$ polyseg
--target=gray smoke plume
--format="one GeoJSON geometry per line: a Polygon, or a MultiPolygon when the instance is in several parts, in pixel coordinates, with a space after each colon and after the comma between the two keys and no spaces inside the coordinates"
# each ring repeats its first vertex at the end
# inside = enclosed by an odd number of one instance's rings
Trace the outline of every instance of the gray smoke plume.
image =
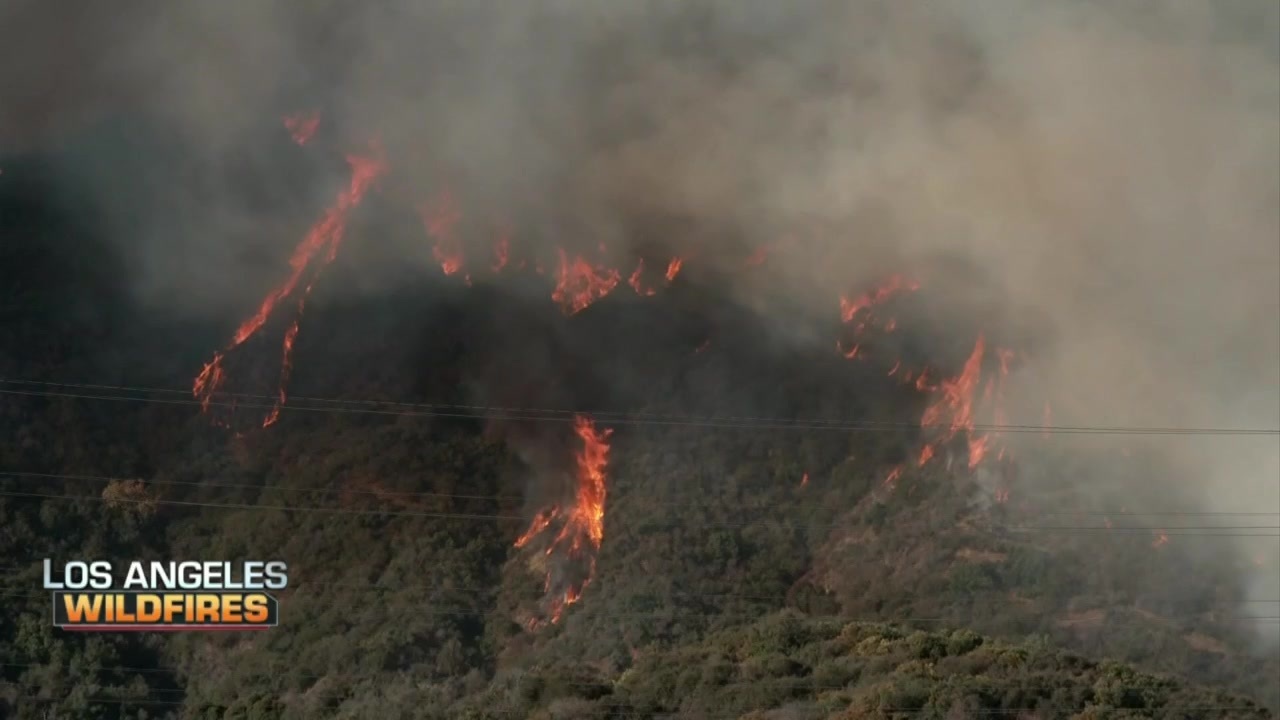
{"type": "MultiPolygon", "coordinates": [[[[928,3],[806,1],[586,2],[270,3],[246,2],[173,4],[145,13],[138,2],[79,14],[34,2],[9,2],[0,23],[5,47],[22,62],[5,63],[0,139],[16,148],[125,107],[165,119],[199,158],[206,183],[171,188],[172,204],[190,211],[179,243],[167,245],[173,225],[143,227],[120,241],[146,250],[140,293],[183,287],[203,301],[243,284],[245,258],[234,246],[265,221],[216,170],[255,128],[297,108],[322,109],[324,130],[350,144],[376,135],[388,150],[399,193],[413,200],[448,185],[470,214],[508,219],[524,242],[625,248],[652,240],[634,229],[637,218],[675,218],[692,228],[686,243],[730,236],[746,247],[774,244],[789,233],[823,237],[822,254],[804,240],[778,256],[778,286],[739,289],[741,302],[766,312],[778,297],[830,314],[837,294],[889,269],[925,268],[956,257],[981,273],[942,285],[940,303],[963,309],[997,297],[1007,316],[1034,319],[1041,339],[1034,368],[1015,378],[1011,422],[1039,422],[1044,399],[1052,399],[1055,425],[1278,428],[1280,419],[1280,11],[1274,2],[953,0],[928,3]]],[[[1178,495],[1209,511],[1280,511],[1280,436],[1137,437],[1183,470],[1128,489],[1136,506],[1178,495]]],[[[1280,597],[1274,538],[1240,538],[1257,600],[1280,597]]],[[[432,262],[425,238],[415,262],[432,262]]]]}

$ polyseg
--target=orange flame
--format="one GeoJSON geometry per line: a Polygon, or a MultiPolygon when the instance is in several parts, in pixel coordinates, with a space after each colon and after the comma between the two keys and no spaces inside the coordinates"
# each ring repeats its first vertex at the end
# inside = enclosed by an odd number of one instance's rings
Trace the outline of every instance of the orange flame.
{"type": "Polygon", "coordinates": [[[452,195],[447,192],[442,192],[433,203],[424,204],[420,210],[427,234],[435,241],[432,251],[434,257],[441,266],[445,275],[453,275],[463,267],[464,259],[461,245],[455,234],[454,230],[461,217],[461,213],[452,195]]]}
{"type": "Polygon", "coordinates": [[[343,239],[349,214],[359,203],[373,182],[386,168],[378,157],[347,156],[353,172],[347,188],[340,192],[337,199],[318,223],[314,225],[295,250],[290,260],[292,271],[288,279],[265,297],[258,311],[240,326],[233,339],[232,346],[240,345],[261,328],[279,301],[292,293],[296,288],[303,274],[321,251],[325,251],[325,264],[332,261],[343,239]]]}
{"type": "MultiPolygon", "coordinates": [[[[917,389],[939,395],[926,409],[921,420],[922,427],[941,427],[945,430],[940,438],[924,446],[918,462],[923,466],[934,456],[938,448],[963,433],[968,444],[968,468],[974,469],[986,458],[999,434],[999,430],[989,434],[976,433],[975,397],[981,380],[986,343],[980,334],[959,375],[953,378],[944,378],[936,385],[929,385],[923,372],[916,382],[917,389]]],[[[996,426],[1006,424],[1002,406],[1003,382],[1014,356],[1012,351],[996,347],[995,352],[999,365],[999,374],[983,383],[982,404],[990,407],[996,426]]],[[[1007,453],[1000,447],[997,454],[1002,460],[1007,453]]]]}
{"type": "Polygon", "coordinates": [[[673,257],[670,261],[667,268],[665,276],[668,283],[672,282],[679,273],[681,269],[683,262],[682,258],[678,257],[673,257]]]}
{"type": "MultiPolygon", "coordinates": [[[[222,363],[226,354],[241,345],[261,329],[281,300],[292,295],[310,269],[310,281],[303,287],[299,301],[300,310],[316,278],[324,267],[333,261],[343,240],[349,215],[386,168],[380,148],[374,143],[368,155],[349,155],[347,159],[351,169],[350,180],[321,218],[309,231],[295,249],[290,259],[291,272],[284,282],[270,292],[261,303],[257,311],[240,325],[228,346],[215,354],[194,380],[193,395],[200,400],[202,410],[207,411],[212,396],[227,379],[222,363]]],[[[286,336],[285,361],[287,367],[282,367],[282,380],[286,378],[288,358],[297,329],[296,319],[286,336]]]]}
{"type": "Polygon", "coordinates": [[[612,433],[611,429],[596,431],[593,421],[581,414],[575,418],[575,431],[584,444],[583,450],[577,454],[578,476],[578,489],[576,502],[568,522],[558,537],[558,541],[572,541],[573,549],[579,549],[581,537],[584,533],[594,549],[598,549],[603,539],[603,517],[606,492],[605,483],[605,469],[610,448],[607,439],[612,433]]]}
{"type": "MultiPolygon", "coordinates": [[[[987,348],[984,337],[980,334],[960,373],[954,377],[931,381],[929,367],[918,372],[903,367],[900,358],[888,370],[886,375],[899,377],[902,383],[913,383],[917,391],[935,396],[925,408],[920,425],[925,428],[942,427],[942,433],[926,440],[919,450],[916,460],[918,466],[927,465],[953,439],[963,434],[968,448],[968,467],[973,470],[994,451],[1002,461],[1006,456],[1005,448],[995,446],[999,432],[977,434],[976,414],[979,408],[990,408],[996,427],[1005,424],[1002,402],[1004,379],[1015,356],[1013,351],[1001,348],[993,349],[999,368],[998,376],[983,378],[983,371],[987,348]]],[[[891,317],[882,323],[875,315],[875,307],[902,293],[915,291],[922,287],[920,283],[901,274],[894,274],[874,288],[854,298],[840,296],[841,321],[852,328],[852,338],[837,339],[837,349],[847,360],[865,355],[862,333],[877,326],[887,333],[897,329],[897,320],[891,317]]],[[[901,467],[892,470],[886,484],[896,481],[901,472],[901,467]]]]}
{"type": "Polygon", "coordinates": [[[643,296],[651,296],[657,293],[653,288],[645,288],[642,283],[642,279],[644,267],[644,261],[642,257],[638,262],[636,268],[629,278],[628,282],[636,293],[643,296]]]}
{"type": "MultiPolygon", "coordinates": [[[[269,427],[275,423],[279,418],[281,408],[287,400],[286,389],[292,369],[292,350],[300,327],[300,323],[305,303],[305,295],[303,300],[299,302],[297,315],[283,337],[282,350],[281,369],[276,400],[262,426],[264,428],[269,427]]],[[[306,292],[310,293],[310,286],[306,292]]]]}
{"type": "Polygon", "coordinates": [[[923,447],[919,456],[917,465],[922,466],[928,463],[930,459],[934,456],[934,445],[926,443],[923,447]]]}
{"type": "Polygon", "coordinates": [[[580,256],[576,256],[571,263],[564,249],[559,249],[559,268],[557,284],[552,294],[552,299],[560,305],[566,314],[571,315],[579,312],[610,293],[621,279],[617,270],[601,267],[595,267],[580,256]]]}
{"type": "Polygon", "coordinates": [[[301,146],[306,145],[314,136],[320,124],[320,116],[318,112],[298,113],[283,118],[283,124],[290,133],[294,142],[301,146]]]}
{"type": "Polygon", "coordinates": [[[800,486],[801,488],[806,487],[809,481],[809,475],[807,472],[802,475],[800,486]]]}
{"type": "Polygon", "coordinates": [[[514,547],[518,548],[522,548],[531,540],[545,530],[559,513],[559,507],[554,505],[541,511],[535,516],[526,532],[519,537],[514,543],[514,547]]]}
{"type": "MultiPolygon", "coordinates": [[[[586,561],[587,571],[585,578],[579,583],[570,582],[561,593],[552,596],[549,601],[548,614],[552,623],[558,622],[565,608],[579,600],[584,589],[594,579],[595,557],[602,543],[604,534],[603,524],[606,495],[606,468],[608,461],[610,429],[597,430],[592,419],[579,414],[575,418],[575,432],[584,445],[575,455],[577,484],[574,503],[566,513],[560,506],[552,506],[537,513],[526,532],[515,541],[515,547],[522,548],[536,537],[541,535],[555,522],[562,522],[561,528],[545,549],[546,556],[558,553],[569,559],[586,561]]],[[[543,585],[548,593],[554,584],[549,572],[543,585]]]]}
{"type": "Polygon", "coordinates": [[[903,467],[900,465],[894,467],[887,476],[884,482],[884,484],[891,487],[895,485],[897,481],[901,476],[903,472],[903,467]]]}
{"type": "Polygon", "coordinates": [[[909,292],[919,289],[920,284],[901,275],[896,274],[889,277],[882,285],[867,292],[852,300],[842,296],[840,300],[842,321],[846,324],[852,322],[855,316],[865,310],[882,303],[900,292],[909,292]]]}

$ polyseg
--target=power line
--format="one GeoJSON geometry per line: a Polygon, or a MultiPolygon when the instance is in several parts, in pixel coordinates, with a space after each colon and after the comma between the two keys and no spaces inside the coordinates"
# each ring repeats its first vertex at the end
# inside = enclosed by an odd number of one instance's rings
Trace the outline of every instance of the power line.
{"type": "MultiPolygon", "coordinates": [[[[333,493],[367,495],[383,498],[428,498],[497,501],[523,501],[525,497],[517,495],[480,495],[415,491],[349,489],[336,487],[263,485],[259,484],[144,479],[133,477],[11,471],[0,470],[0,477],[42,479],[61,479],[65,480],[109,483],[139,480],[149,485],[236,489],[329,494],[333,493]]],[[[1280,517],[1280,512],[1234,511],[1164,511],[1138,512],[1125,510],[1117,511],[1066,511],[1038,510],[1036,514],[1047,516],[1155,517],[1196,517],[1229,516],[1280,517]]],[[[663,505],[689,506],[688,501],[662,501],[663,505]]]]}
{"type": "MultiPolygon", "coordinates": [[[[517,515],[470,513],[418,512],[377,509],[343,508],[285,505],[268,505],[248,503],[220,503],[157,499],[121,498],[106,498],[90,495],[54,495],[38,493],[3,491],[0,496],[76,501],[115,502],[145,505],[166,505],[266,511],[327,513],[341,515],[370,515],[443,519],[514,521],[527,522],[527,518],[517,515]]],[[[1143,527],[1065,526],[999,526],[998,529],[1014,532],[1068,532],[1161,533],[1168,536],[1183,535],[1198,537],[1280,537],[1280,533],[1259,533],[1215,532],[1219,530],[1280,530],[1280,525],[1222,526],[1143,527]]],[[[746,527],[769,521],[762,521],[730,523],[695,523],[696,527],[746,527]]],[[[818,528],[833,525],[828,523],[795,524],[778,521],[779,526],[793,528],[818,528]]]]}
{"type": "MultiPolygon", "coordinates": [[[[895,421],[798,419],[761,416],[704,416],[628,411],[592,410],[421,403],[360,399],[341,399],[295,396],[289,400],[333,404],[335,407],[314,407],[285,403],[280,408],[300,411],[435,417],[448,417],[557,422],[571,422],[576,414],[590,415],[611,424],[706,427],[728,429],[787,429],[863,431],[888,431],[921,428],[921,423],[895,421]],[[373,408],[345,407],[341,405],[369,405],[373,408]]],[[[1252,428],[1107,426],[1059,426],[1016,424],[975,424],[973,430],[1009,433],[1144,435],[1203,435],[1280,436],[1280,429],[1252,428]]],[[[273,403],[250,403],[207,401],[189,398],[156,398],[31,390],[0,389],[0,394],[56,397],[270,410],[277,406],[273,403]]],[[[0,379],[0,383],[52,387],[191,395],[191,390],[184,389],[0,379]]],[[[275,400],[273,395],[220,392],[217,396],[275,400]]]]}

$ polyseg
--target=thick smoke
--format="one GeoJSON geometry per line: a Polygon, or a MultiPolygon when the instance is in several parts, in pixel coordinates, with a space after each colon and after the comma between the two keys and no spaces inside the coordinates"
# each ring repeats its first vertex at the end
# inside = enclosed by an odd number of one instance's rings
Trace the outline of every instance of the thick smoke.
{"type": "MultiPolygon", "coordinates": [[[[793,232],[802,238],[777,256],[779,286],[739,290],[741,302],[767,313],[778,297],[829,315],[837,294],[886,270],[950,267],[948,257],[974,269],[961,277],[932,277],[940,306],[980,309],[997,297],[1002,312],[988,323],[1031,322],[1036,328],[1035,366],[1020,377],[1012,421],[1037,422],[1045,399],[1062,425],[1278,428],[1280,406],[1280,12],[1274,2],[1025,2],[997,0],[936,2],[697,2],[393,3],[194,3],[151,12],[114,5],[98,21],[36,3],[10,3],[3,20],[5,47],[24,60],[0,70],[15,102],[0,102],[0,139],[16,148],[122,110],[160,117],[200,159],[200,191],[175,183],[168,201],[190,213],[181,242],[166,244],[172,224],[120,235],[122,244],[145,256],[139,292],[185,287],[201,299],[219,296],[245,274],[239,243],[267,218],[219,171],[259,126],[297,108],[319,108],[334,147],[377,136],[393,159],[394,195],[414,201],[448,184],[471,213],[508,219],[525,242],[625,250],[654,240],[636,228],[657,217],[683,222],[688,236],[660,239],[678,249],[699,242],[701,263],[730,262],[709,250],[774,244],[793,232]]],[[[1182,471],[1128,489],[1135,505],[1155,507],[1172,493],[1209,511],[1280,510],[1280,437],[1139,437],[1182,471]]],[[[1274,538],[1241,538],[1242,559],[1269,553],[1253,574],[1257,600],[1280,597],[1274,538]]],[[[340,163],[321,181],[341,182],[340,163]]],[[[417,262],[431,262],[425,238],[417,262]]]]}

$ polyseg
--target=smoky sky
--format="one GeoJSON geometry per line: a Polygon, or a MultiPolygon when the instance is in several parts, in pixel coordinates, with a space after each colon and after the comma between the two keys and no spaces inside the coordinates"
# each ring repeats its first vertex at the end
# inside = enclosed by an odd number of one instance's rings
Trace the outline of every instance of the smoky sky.
{"type": "MultiPolygon", "coordinates": [[[[526,244],[626,249],[657,241],[716,265],[725,237],[746,248],[792,240],[767,288],[734,287],[736,300],[768,316],[779,303],[830,313],[838,294],[894,269],[930,274],[940,305],[975,309],[997,298],[1004,318],[1020,318],[1039,327],[1035,364],[1015,377],[1014,420],[1038,422],[1046,398],[1061,425],[1280,428],[1280,10],[1274,2],[958,0],[932,3],[728,0],[684,2],[279,2],[56,4],[9,0],[0,12],[0,39],[10,58],[1,69],[0,140],[7,155],[60,142],[116,117],[144,117],[171,138],[162,178],[127,218],[112,217],[104,229],[133,261],[138,296],[213,314],[245,306],[280,273],[297,224],[344,180],[340,152],[376,137],[392,162],[386,193],[412,203],[447,185],[471,215],[508,220],[526,244]],[[287,146],[279,117],[301,109],[322,112],[320,149],[334,157],[309,165],[261,150],[264,136],[287,146]],[[959,258],[974,272],[948,278],[942,258],[959,258]],[[672,220],[680,230],[654,233],[654,219],[672,220]]],[[[1175,492],[1212,511],[1280,510],[1280,437],[1141,438],[1183,469],[1177,476],[1146,479],[1131,489],[1137,503],[1175,492]]],[[[110,208],[131,185],[128,156],[101,165],[84,201],[110,208]]],[[[1257,597],[1277,597],[1278,567],[1257,570],[1257,597]]],[[[402,243],[408,263],[432,263],[426,238],[402,243]]],[[[1242,539],[1244,556],[1274,550],[1274,539],[1242,539]]],[[[347,243],[346,253],[380,240],[365,236],[347,243]]]]}

